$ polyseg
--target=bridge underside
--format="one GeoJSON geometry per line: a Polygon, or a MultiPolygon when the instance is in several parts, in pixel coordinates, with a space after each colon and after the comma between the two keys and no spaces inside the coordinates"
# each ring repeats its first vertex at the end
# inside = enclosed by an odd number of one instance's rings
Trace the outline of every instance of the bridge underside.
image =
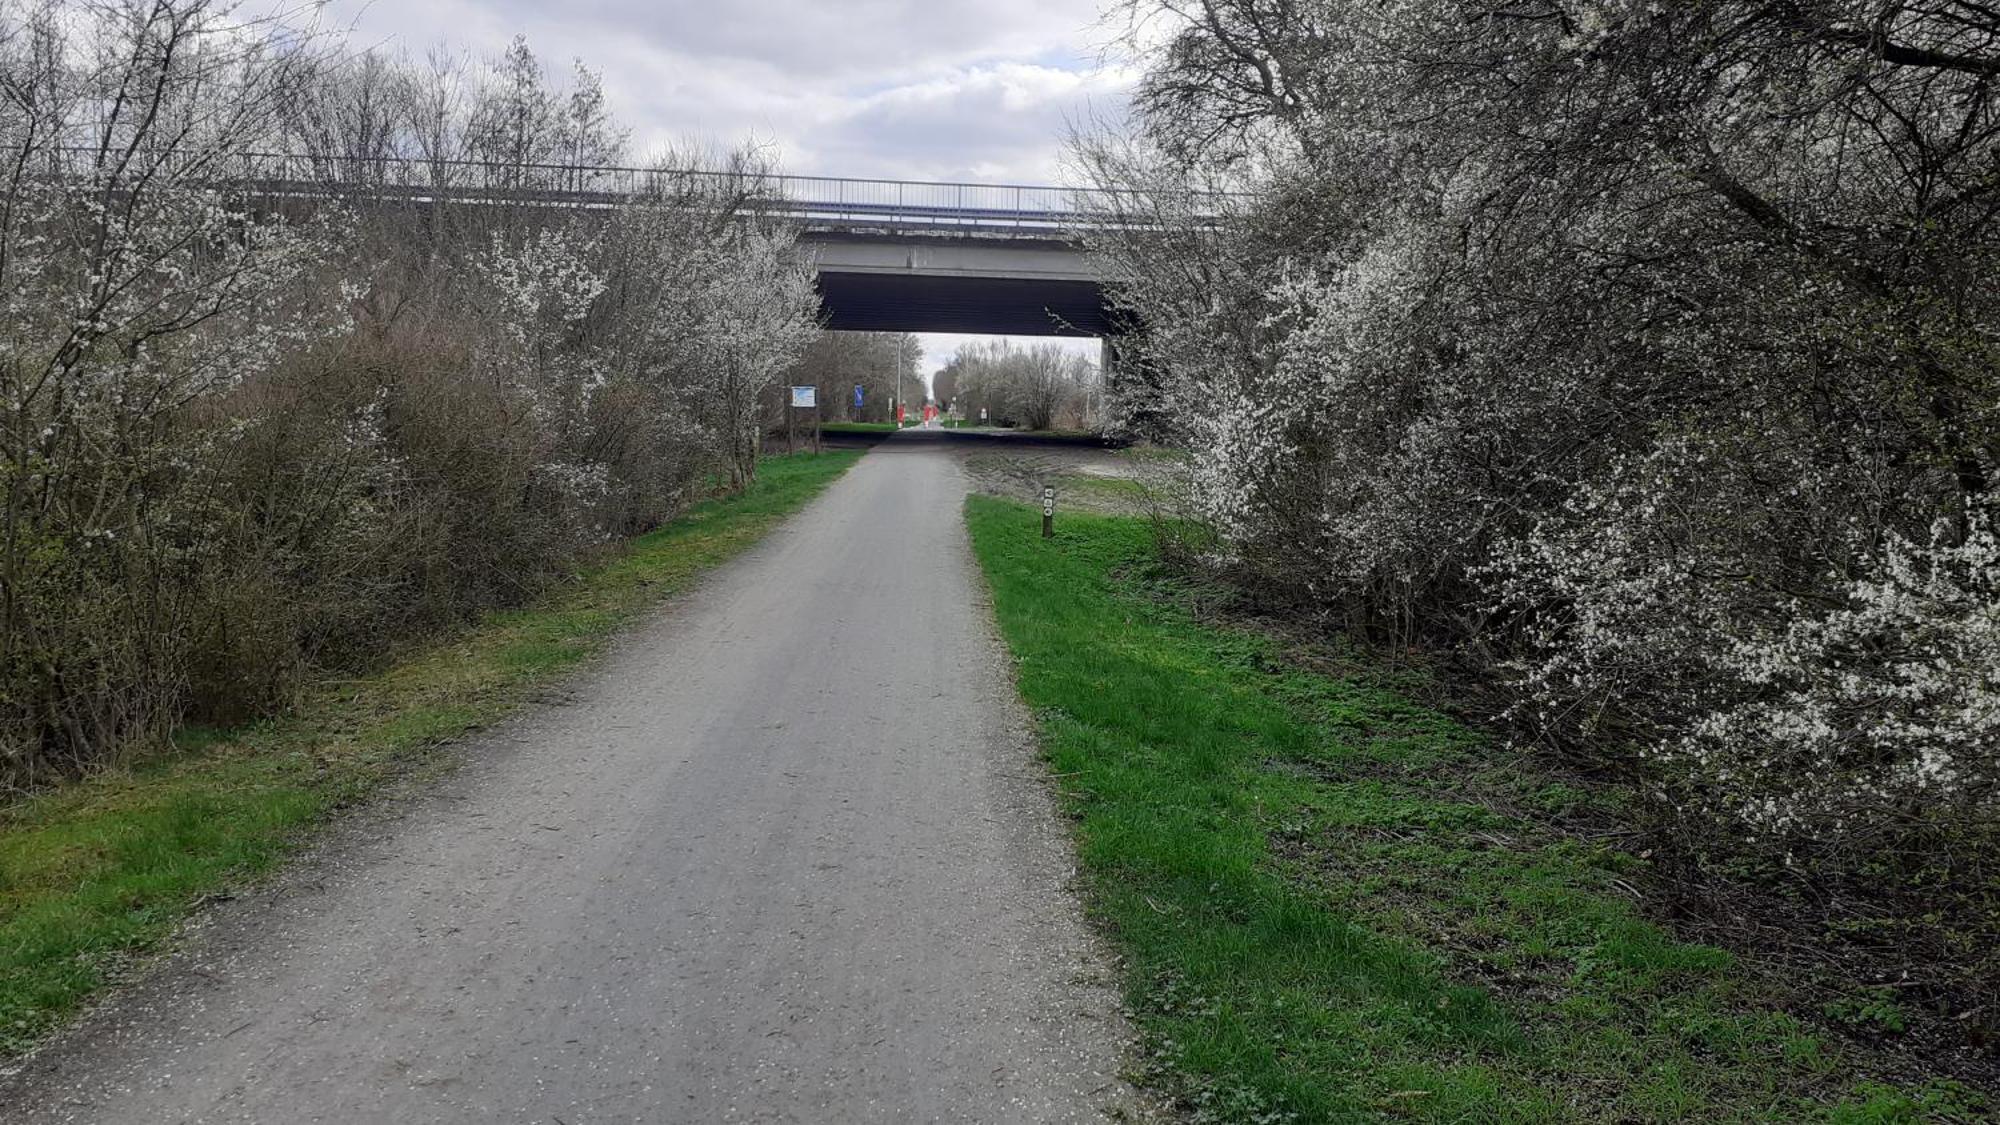
{"type": "Polygon", "coordinates": [[[1113,334],[1099,283],[1089,280],[837,272],[821,271],[819,283],[828,328],[836,330],[971,333],[1022,335],[1102,336],[1113,334]]]}
{"type": "Polygon", "coordinates": [[[1074,244],[1051,238],[812,230],[800,240],[817,274],[827,326],[836,330],[932,332],[1025,335],[1107,336],[1113,334],[1096,265],[1074,244]]]}

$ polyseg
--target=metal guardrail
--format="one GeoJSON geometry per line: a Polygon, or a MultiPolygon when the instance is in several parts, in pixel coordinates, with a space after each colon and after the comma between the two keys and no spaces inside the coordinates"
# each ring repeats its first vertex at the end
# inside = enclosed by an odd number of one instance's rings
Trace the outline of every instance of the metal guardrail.
{"type": "MultiPolygon", "coordinates": [[[[528,165],[400,157],[325,157],[295,154],[194,152],[140,158],[143,163],[178,163],[176,175],[278,195],[322,195],[336,192],[414,200],[602,207],[650,194],[670,197],[696,189],[735,193],[757,213],[784,215],[815,224],[942,230],[1050,233],[1124,213],[1141,198],[1137,193],[1031,185],[908,181],[612,166],[528,165]]],[[[95,170],[96,152],[77,149],[52,153],[52,172],[88,177],[95,170]]]]}

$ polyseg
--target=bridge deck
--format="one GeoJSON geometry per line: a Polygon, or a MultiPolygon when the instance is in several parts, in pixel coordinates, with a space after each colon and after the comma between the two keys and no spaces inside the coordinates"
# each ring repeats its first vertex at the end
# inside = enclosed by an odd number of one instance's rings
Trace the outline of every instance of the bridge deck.
{"type": "MultiPolygon", "coordinates": [[[[1132,225],[1145,211],[1138,193],[1041,185],[905,181],[660,168],[523,165],[400,157],[320,157],[280,153],[180,153],[181,174],[269,197],[323,197],[334,194],[405,201],[597,208],[650,196],[668,199],[701,194],[734,196],[755,213],[786,216],[827,228],[1052,236],[1081,227],[1132,225]]],[[[52,174],[90,177],[95,152],[63,149],[52,174]]]]}

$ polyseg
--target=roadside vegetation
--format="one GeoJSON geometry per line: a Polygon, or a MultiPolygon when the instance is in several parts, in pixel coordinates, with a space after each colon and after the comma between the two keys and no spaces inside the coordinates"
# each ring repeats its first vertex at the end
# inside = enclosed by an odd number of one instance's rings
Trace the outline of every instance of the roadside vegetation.
{"type": "Polygon", "coordinates": [[[1844,1008],[1879,1034],[1931,1050],[1941,1066],[2000,1067],[2000,284],[2000,10],[1987,3],[1555,0],[1121,0],[1140,80],[1128,129],[1081,139],[1106,214],[1082,229],[1135,331],[1121,340],[1106,393],[1120,425],[1188,452],[1166,507],[1188,529],[1175,560],[1325,639],[1429,654],[1449,669],[1455,697],[1495,724],[1523,758],[1619,784],[1676,915],[1831,989],[1873,990],[1844,1008]]]}
{"type": "Polygon", "coordinates": [[[307,701],[288,717],[228,728],[196,727],[125,767],[0,807],[0,1058],[28,1047],[141,955],[157,946],[190,911],[254,878],[304,842],[329,813],[408,773],[449,766],[438,744],[494,722],[601,649],[618,626],[751,545],[852,465],[858,452],[767,459],[748,489],[696,505],[668,524],[615,549],[522,608],[492,612],[470,628],[415,646],[372,675],[314,684],[307,701]]]}
{"type": "MultiPolygon", "coordinates": [[[[826,331],[817,335],[783,379],[789,385],[816,385],[820,415],[830,433],[836,425],[861,424],[893,432],[897,427],[893,420],[894,403],[899,390],[921,406],[924,381],[916,374],[922,367],[923,351],[918,337],[909,333],[850,331],[826,331]],[[852,394],[857,386],[863,391],[862,404],[855,407],[852,394]]],[[[775,397],[766,420],[766,434],[774,436],[785,430],[788,402],[775,397]]]]}
{"type": "Polygon", "coordinates": [[[759,428],[780,377],[816,335],[817,298],[787,230],[753,215],[764,166],[748,154],[689,156],[617,182],[630,196],[614,208],[566,209],[507,203],[553,189],[609,188],[599,167],[624,156],[624,137],[589,70],[552,77],[523,41],[493,60],[354,52],[282,17],[257,20],[225,0],[75,4],[38,0],[0,8],[0,507],[0,794],[29,792],[87,775],[166,744],[183,723],[230,722],[287,711],[328,672],[364,673],[400,646],[529,599],[603,545],[648,531],[708,494],[714,477],[744,488],[758,468],[759,428]],[[255,187],[274,178],[292,186],[280,200],[255,187]],[[490,195],[486,202],[452,203],[453,189],[490,195]]]}
{"type": "Polygon", "coordinates": [[[981,425],[1035,432],[1061,431],[1094,432],[1101,424],[1102,380],[1096,364],[1050,342],[1021,346],[1005,340],[962,344],[933,377],[930,395],[942,407],[948,406],[963,426],[981,425]]]}
{"type": "Polygon", "coordinates": [[[1086,511],[1115,514],[1135,514],[1147,511],[1151,502],[1151,495],[1143,481],[1133,477],[1100,475],[1089,473],[1067,473],[1054,478],[1060,504],[1066,507],[1079,507],[1086,511]]]}
{"type": "Polygon", "coordinates": [[[887,434],[896,432],[899,427],[893,422],[826,422],[821,424],[822,431],[831,434],[887,434]]]}
{"type": "Polygon", "coordinates": [[[1871,1021],[1893,1021],[1894,999],[1857,989],[1848,1008],[1717,947],[1683,939],[1646,913],[1655,867],[1623,827],[1628,793],[1538,766],[1431,704],[1436,686],[1420,671],[1396,671],[1220,613],[1239,598],[1163,562],[1152,521],[1067,513],[1045,542],[1037,508],[975,495],[965,512],[1019,683],[1076,826],[1090,910],[1118,945],[1154,1083],[1204,1122],[1387,1120],[1462,1122],[1818,1121],[1855,1123],[1983,1121],[1996,1107],[1974,1088],[1925,1071],[1922,1061],[1870,1045],[1871,1021]]]}

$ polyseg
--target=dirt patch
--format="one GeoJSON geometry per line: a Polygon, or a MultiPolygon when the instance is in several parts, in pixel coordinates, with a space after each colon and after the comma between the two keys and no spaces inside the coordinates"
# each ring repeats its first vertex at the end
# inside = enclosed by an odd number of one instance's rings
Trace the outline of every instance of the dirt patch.
{"type": "Polygon", "coordinates": [[[1040,503],[1043,487],[1056,487],[1059,509],[1118,515],[1147,515],[1158,509],[1167,481],[1167,463],[1133,450],[1049,445],[996,439],[963,449],[960,460],[978,491],[1026,503],[1040,503]]]}

